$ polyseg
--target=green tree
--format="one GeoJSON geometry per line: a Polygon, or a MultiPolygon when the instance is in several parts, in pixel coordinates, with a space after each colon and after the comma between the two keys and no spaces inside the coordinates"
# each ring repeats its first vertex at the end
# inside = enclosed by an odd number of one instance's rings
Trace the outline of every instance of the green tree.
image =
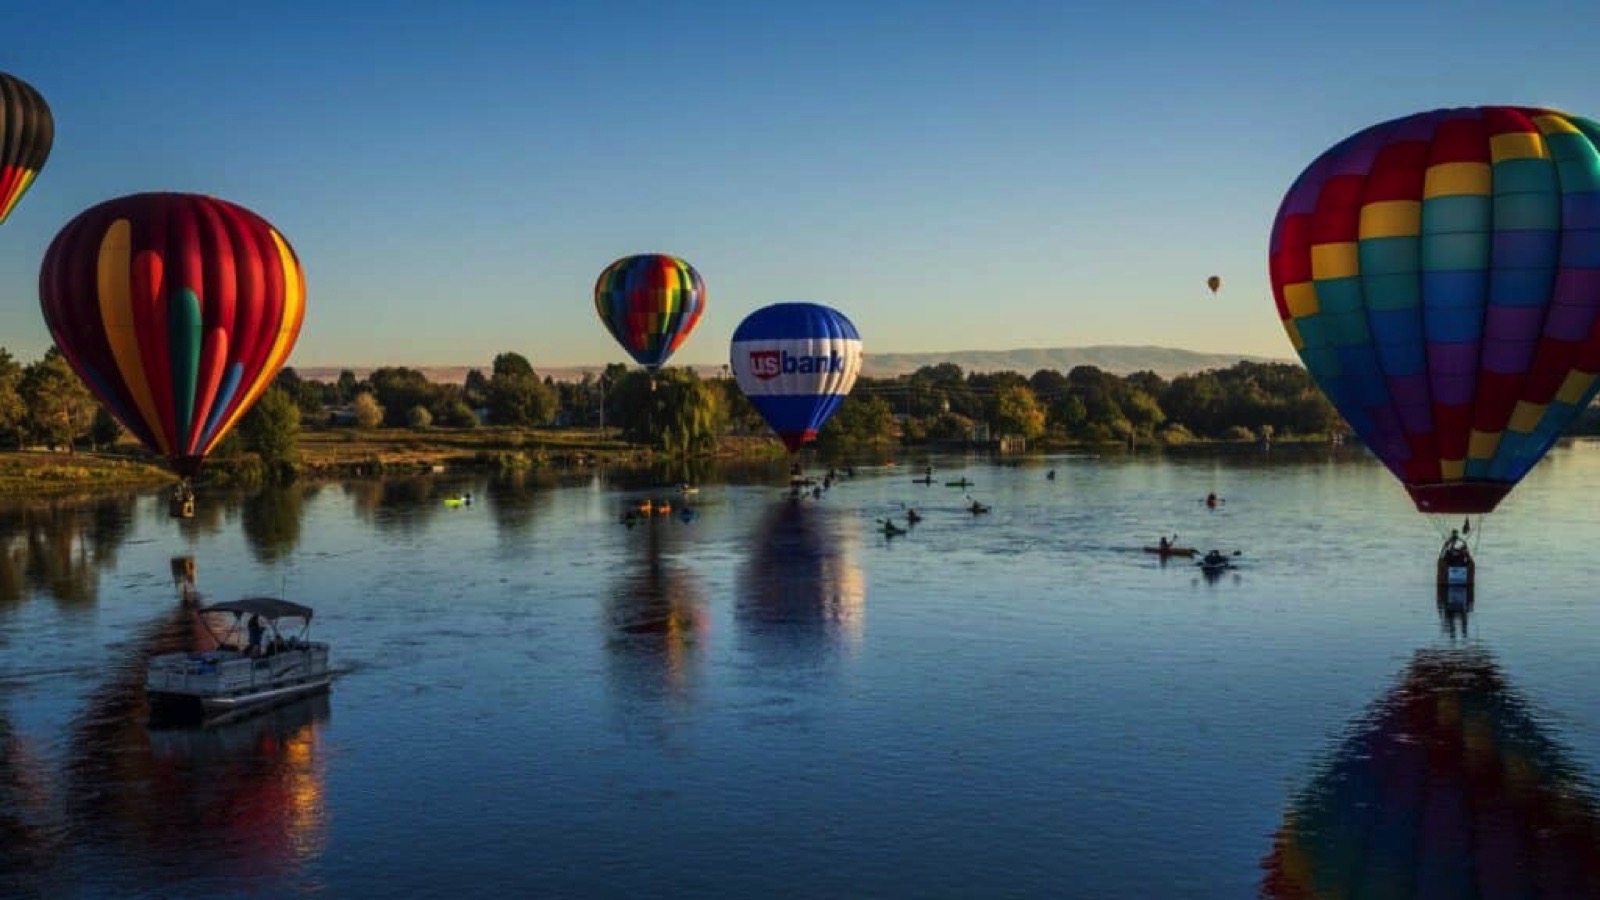
{"type": "Polygon", "coordinates": [[[340,405],[352,402],[359,390],[359,381],[352,370],[346,369],[341,371],[336,382],[335,403],[340,405]]]}
{"type": "Polygon", "coordinates": [[[670,453],[681,455],[710,452],[715,449],[718,435],[726,428],[726,414],[721,391],[701,380],[691,370],[677,369],[659,375],[656,394],[659,405],[656,420],[663,449],[670,453]]]}
{"type": "Polygon", "coordinates": [[[1044,433],[1046,421],[1045,413],[1038,403],[1033,390],[1025,384],[1009,384],[1000,389],[996,398],[996,408],[995,425],[1001,434],[1016,434],[1028,439],[1035,439],[1044,433]]]}
{"type": "Polygon", "coordinates": [[[507,352],[497,355],[493,362],[493,373],[488,383],[486,401],[491,419],[495,425],[523,426],[547,424],[554,416],[557,406],[556,392],[549,384],[540,380],[526,359],[519,354],[507,352]]]}
{"type": "Polygon", "coordinates": [[[52,346],[45,356],[23,370],[18,389],[26,407],[25,428],[35,439],[55,448],[64,446],[71,452],[73,442],[87,431],[96,407],[95,401],[58,349],[52,346]]]}
{"type": "Polygon", "coordinates": [[[0,439],[20,445],[23,439],[27,408],[19,389],[24,370],[4,348],[0,348],[0,439]]]}
{"type": "Polygon", "coordinates": [[[376,401],[385,412],[384,423],[392,427],[404,427],[406,423],[406,414],[414,405],[431,406],[438,394],[438,386],[433,385],[421,371],[405,367],[384,367],[374,371],[369,378],[376,401]]]}
{"type": "Polygon", "coordinates": [[[834,415],[819,432],[816,443],[821,452],[834,452],[855,447],[891,444],[896,440],[897,425],[894,411],[882,397],[850,394],[842,403],[834,415]]]}
{"type": "Polygon", "coordinates": [[[270,473],[279,474],[291,471],[298,454],[300,411],[293,398],[282,388],[275,386],[265,392],[250,411],[241,419],[240,426],[247,447],[258,454],[270,473]]]}
{"type": "Polygon", "coordinates": [[[413,429],[422,430],[429,428],[433,423],[433,416],[426,407],[419,405],[411,408],[407,413],[407,426],[413,429]]]}
{"type": "Polygon", "coordinates": [[[368,429],[378,427],[384,419],[384,409],[370,392],[363,392],[356,395],[352,403],[352,411],[359,427],[368,429]]]}
{"type": "Polygon", "coordinates": [[[111,413],[103,406],[99,406],[93,417],[90,430],[90,441],[97,448],[103,448],[113,446],[124,430],[121,425],[111,413]]]}

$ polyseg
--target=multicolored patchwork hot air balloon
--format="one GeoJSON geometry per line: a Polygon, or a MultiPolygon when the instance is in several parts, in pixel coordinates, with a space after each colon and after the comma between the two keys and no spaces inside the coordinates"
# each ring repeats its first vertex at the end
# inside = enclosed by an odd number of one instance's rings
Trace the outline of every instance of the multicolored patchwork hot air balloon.
{"type": "Polygon", "coordinates": [[[1600,389],[1600,327],[1600,124],[1568,114],[1538,108],[1476,107],[1420,113],[1367,128],[1324,153],[1299,177],[1283,201],[1271,235],[1270,272],[1278,313],[1301,360],[1354,430],[1406,487],[1419,510],[1430,513],[1487,514],[1525,476],[1600,389]]]}
{"type": "Polygon", "coordinates": [[[598,315],[610,333],[636,361],[652,373],[656,372],[687,339],[703,316],[706,300],[706,286],[699,273],[683,259],[659,254],[647,254],[627,257],[614,262],[601,273],[595,287],[595,304],[598,315]]]}
{"type": "Polygon", "coordinates": [[[1600,896],[1600,805],[1574,759],[1544,733],[1544,720],[1508,683],[1491,656],[1479,646],[1421,650],[1399,682],[1352,731],[1327,764],[1292,802],[1266,859],[1260,896],[1274,900],[1310,900],[1333,897],[1567,898],[1600,896]]]}
{"type": "Polygon", "coordinates": [[[838,408],[852,388],[861,367],[861,339],[854,325],[844,315],[828,307],[810,303],[784,303],[765,307],[749,315],[737,328],[731,342],[731,368],[742,391],[792,453],[811,440],[838,408]]]}
{"type": "Polygon", "coordinates": [[[246,209],[215,198],[189,194],[153,193],[122,197],[87,209],[64,227],[48,249],[40,274],[41,306],[51,334],[72,366],[116,418],[185,480],[194,476],[205,456],[269,386],[293,348],[305,314],[305,284],[300,264],[289,244],[268,222],[246,209]]]}
{"type": "Polygon", "coordinates": [[[53,144],[54,126],[52,114],[45,100],[31,85],[9,74],[0,73],[0,224],[7,219],[22,195],[27,191],[46,162],[53,144]]]}

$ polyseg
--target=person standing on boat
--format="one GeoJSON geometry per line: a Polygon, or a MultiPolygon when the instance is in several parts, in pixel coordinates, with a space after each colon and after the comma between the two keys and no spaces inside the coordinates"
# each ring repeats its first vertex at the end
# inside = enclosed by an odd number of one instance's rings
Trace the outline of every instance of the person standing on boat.
{"type": "Polygon", "coordinates": [[[252,615],[247,627],[248,635],[248,645],[247,654],[252,657],[258,656],[260,645],[264,630],[258,615],[252,615]]]}

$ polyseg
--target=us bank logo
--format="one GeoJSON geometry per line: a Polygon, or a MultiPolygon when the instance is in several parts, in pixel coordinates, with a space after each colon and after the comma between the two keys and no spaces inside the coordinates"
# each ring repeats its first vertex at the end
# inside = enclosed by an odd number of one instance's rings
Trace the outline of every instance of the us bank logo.
{"type": "Polygon", "coordinates": [[[751,373],[759,380],[766,381],[786,374],[814,374],[843,373],[845,359],[836,352],[825,355],[796,355],[780,350],[750,351],[749,357],[751,373]]]}

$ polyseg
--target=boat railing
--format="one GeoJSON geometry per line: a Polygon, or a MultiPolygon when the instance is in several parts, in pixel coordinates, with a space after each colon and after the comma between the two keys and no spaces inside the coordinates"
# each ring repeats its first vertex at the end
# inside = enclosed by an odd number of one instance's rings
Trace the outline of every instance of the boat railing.
{"type": "Polygon", "coordinates": [[[225,694],[260,686],[265,688],[281,678],[324,673],[327,667],[328,648],[325,643],[305,642],[279,652],[257,657],[246,656],[233,651],[219,651],[169,655],[152,660],[147,679],[147,688],[159,692],[189,694],[225,694]]]}

